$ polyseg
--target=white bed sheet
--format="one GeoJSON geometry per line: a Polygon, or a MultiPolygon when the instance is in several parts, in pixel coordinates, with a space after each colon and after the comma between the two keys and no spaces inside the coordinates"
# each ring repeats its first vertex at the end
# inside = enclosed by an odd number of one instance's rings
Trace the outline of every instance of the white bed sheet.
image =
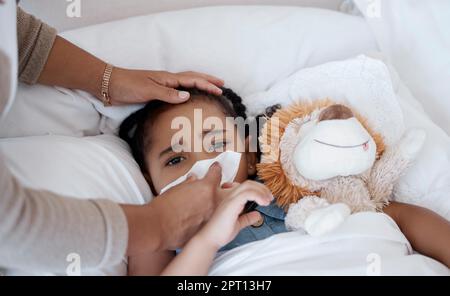
{"type": "Polygon", "coordinates": [[[397,275],[450,275],[449,269],[437,261],[413,252],[410,245],[391,218],[384,214],[366,212],[352,215],[335,231],[331,234],[320,237],[312,237],[299,232],[290,232],[276,235],[264,240],[248,244],[224,253],[217,256],[210,271],[209,275],[246,276],[263,276],[270,275],[274,276],[313,275],[350,275],[354,276],[397,275]]]}

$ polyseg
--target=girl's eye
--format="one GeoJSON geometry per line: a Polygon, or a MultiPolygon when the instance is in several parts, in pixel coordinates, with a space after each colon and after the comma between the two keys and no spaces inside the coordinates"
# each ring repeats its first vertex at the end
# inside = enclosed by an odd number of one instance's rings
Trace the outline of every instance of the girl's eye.
{"type": "Polygon", "coordinates": [[[174,166],[180,163],[186,159],[186,158],[181,156],[177,156],[172,158],[166,163],[166,166],[174,166]]]}

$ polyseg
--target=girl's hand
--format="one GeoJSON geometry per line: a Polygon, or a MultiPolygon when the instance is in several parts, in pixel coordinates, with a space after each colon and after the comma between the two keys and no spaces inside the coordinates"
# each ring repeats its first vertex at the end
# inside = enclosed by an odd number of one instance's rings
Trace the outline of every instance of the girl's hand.
{"type": "Polygon", "coordinates": [[[217,250],[228,243],[233,240],[240,230],[257,222],[262,218],[260,213],[255,211],[246,214],[242,214],[244,207],[248,201],[255,201],[258,205],[267,206],[274,199],[269,190],[263,184],[252,181],[247,181],[241,184],[236,183],[228,184],[224,184],[220,190],[219,195],[221,195],[221,202],[217,208],[209,221],[196,236],[199,239],[205,244],[217,250]]]}
{"type": "Polygon", "coordinates": [[[113,68],[110,84],[110,91],[111,103],[114,105],[119,105],[139,103],[144,103],[152,100],[157,99],[171,103],[181,103],[189,99],[189,93],[184,91],[178,91],[174,88],[182,87],[189,88],[196,88],[218,96],[223,92],[219,87],[223,86],[224,82],[220,79],[206,74],[194,72],[189,72],[173,73],[162,71],[130,70],[131,69],[113,68]]]}
{"type": "Polygon", "coordinates": [[[214,259],[214,257],[219,248],[231,241],[237,234],[242,229],[257,222],[261,217],[258,212],[252,212],[245,214],[241,214],[247,201],[254,201],[260,205],[269,205],[273,198],[268,189],[263,185],[259,183],[251,181],[247,181],[242,184],[235,183],[224,185],[220,188],[216,192],[220,201],[219,205],[214,212],[210,220],[185,246],[182,251],[163,271],[161,275],[182,275],[186,276],[201,275],[206,275],[214,259]]]}

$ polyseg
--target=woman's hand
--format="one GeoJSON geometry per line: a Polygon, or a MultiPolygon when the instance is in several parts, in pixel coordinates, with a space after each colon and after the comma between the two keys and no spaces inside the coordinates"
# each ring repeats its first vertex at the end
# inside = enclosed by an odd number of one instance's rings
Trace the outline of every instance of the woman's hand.
{"type": "Polygon", "coordinates": [[[198,179],[191,177],[184,182],[170,189],[166,192],[145,205],[121,205],[127,219],[129,231],[127,256],[132,256],[144,253],[168,250],[174,250],[183,246],[196,233],[205,222],[209,220],[217,206],[219,198],[218,193],[220,189],[221,171],[221,166],[217,164],[211,166],[206,176],[202,179],[198,179]]]}
{"type": "Polygon", "coordinates": [[[171,103],[180,103],[189,99],[189,93],[185,91],[178,91],[174,88],[182,87],[189,88],[196,88],[218,96],[223,92],[219,87],[223,86],[224,82],[220,79],[206,74],[194,72],[189,72],[173,73],[162,71],[133,70],[118,68],[113,68],[110,84],[110,90],[111,104],[118,105],[138,103],[142,103],[156,99],[162,100],[171,103]]]}
{"type": "Polygon", "coordinates": [[[244,214],[242,212],[245,206],[248,201],[255,201],[258,205],[267,206],[274,199],[269,190],[263,184],[252,181],[247,181],[241,184],[236,183],[224,185],[219,194],[221,201],[210,220],[201,230],[196,236],[205,244],[210,247],[217,250],[228,243],[236,237],[240,230],[257,222],[262,218],[260,213],[256,211],[244,214]]]}
{"type": "MultiPolygon", "coordinates": [[[[109,87],[109,94],[112,105],[119,105],[139,103],[144,103],[151,100],[158,99],[172,103],[180,103],[186,101],[189,97],[189,93],[176,91],[176,87],[197,88],[213,94],[220,95],[221,91],[220,87],[225,83],[218,78],[205,74],[193,72],[172,73],[160,71],[133,70],[114,67],[111,75],[109,87]]],[[[105,62],[87,52],[61,37],[57,36],[44,68],[39,77],[38,82],[42,84],[84,90],[102,100],[101,87],[103,75],[106,66],[105,62]]]]}

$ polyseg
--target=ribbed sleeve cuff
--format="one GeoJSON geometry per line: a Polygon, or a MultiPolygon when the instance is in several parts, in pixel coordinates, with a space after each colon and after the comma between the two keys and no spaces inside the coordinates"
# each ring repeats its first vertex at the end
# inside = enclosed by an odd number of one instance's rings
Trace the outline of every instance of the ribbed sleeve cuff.
{"type": "Polygon", "coordinates": [[[105,220],[107,241],[103,259],[102,260],[99,267],[107,266],[111,266],[112,263],[119,263],[125,256],[128,244],[128,226],[126,217],[119,205],[108,200],[95,200],[94,202],[101,212],[105,220]]]}
{"type": "Polygon", "coordinates": [[[20,81],[30,84],[35,84],[44,68],[56,37],[56,30],[53,28],[43,23],[40,32],[34,48],[31,53],[28,61],[19,76],[20,81]]]}

